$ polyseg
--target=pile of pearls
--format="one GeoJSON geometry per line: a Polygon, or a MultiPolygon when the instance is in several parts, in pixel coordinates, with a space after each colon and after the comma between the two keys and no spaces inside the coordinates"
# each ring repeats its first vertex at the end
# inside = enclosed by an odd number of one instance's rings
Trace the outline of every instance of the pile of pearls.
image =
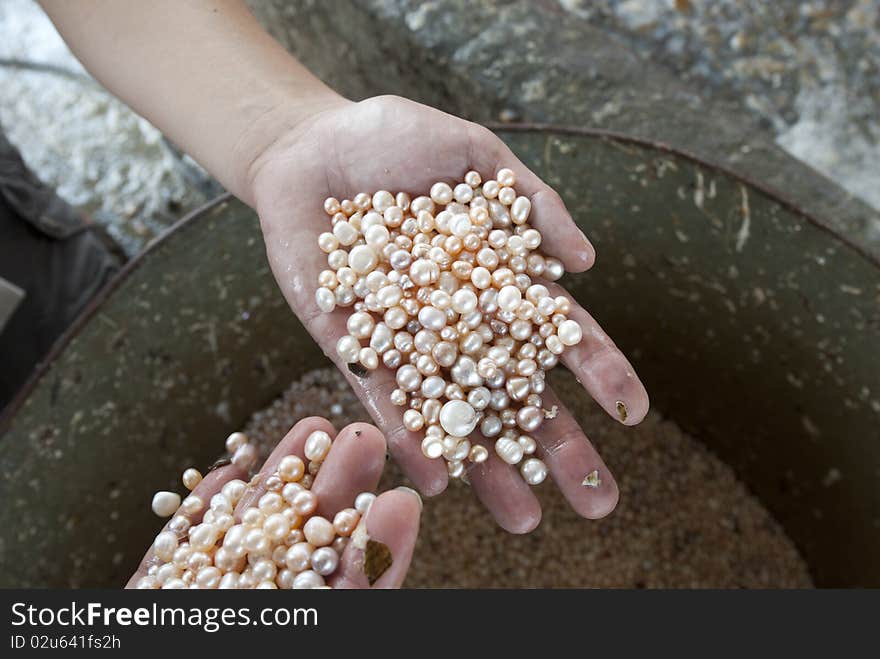
{"type": "Polygon", "coordinates": [[[325,199],[324,210],[331,218],[331,230],[319,235],[318,245],[327,255],[328,268],[319,273],[315,298],[319,310],[329,313],[338,307],[351,308],[346,333],[335,345],[341,361],[373,371],[381,364],[395,372],[397,387],[389,394],[393,403],[405,408],[402,424],[411,432],[423,432],[422,451],[429,458],[445,458],[451,477],[464,476],[466,461],[477,463],[487,460],[487,448],[467,438],[476,430],[494,442],[494,450],[506,463],[519,466],[524,480],[534,485],[547,477],[547,466],[532,455],[537,447],[532,435],[546,418],[542,403],[546,371],[554,367],[563,351],[583,339],[580,325],[567,317],[571,307],[566,296],[552,297],[546,287],[532,279],[558,280],[563,274],[562,263],[539,252],[543,235],[528,224],[531,201],[515,192],[515,174],[509,169],[500,169],[493,180],[483,181],[478,171],[469,171],[460,184],[434,183],[428,196],[409,197],[406,193],[359,193],[351,200],[325,199]]]}
{"type": "MultiPolygon", "coordinates": [[[[153,511],[162,516],[174,516],[153,542],[153,557],[145,575],[136,584],[141,589],[302,589],[327,587],[325,579],[336,571],[343,551],[350,539],[362,533],[360,523],[375,498],[374,494],[366,492],[356,496],[354,507],[340,510],[332,520],[317,515],[318,499],[310,487],[331,446],[331,437],[323,431],[315,431],[307,438],[304,450],[307,462],[292,454],[281,459],[275,472],[263,480],[266,492],[236,520],[234,512],[236,506],[255,481],[230,480],[207,502],[192,493],[181,502],[179,496],[170,492],[158,492],[153,499],[153,511]],[[204,510],[201,522],[193,525],[191,518],[204,510]],[[175,496],[178,505],[170,509],[175,496]]],[[[226,442],[234,463],[251,470],[256,460],[256,450],[243,433],[233,433],[226,442]]],[[[193,490],[203,478],[197,470],[190,468],[183,473],[183,481],[186,489],[193,490]]]]}

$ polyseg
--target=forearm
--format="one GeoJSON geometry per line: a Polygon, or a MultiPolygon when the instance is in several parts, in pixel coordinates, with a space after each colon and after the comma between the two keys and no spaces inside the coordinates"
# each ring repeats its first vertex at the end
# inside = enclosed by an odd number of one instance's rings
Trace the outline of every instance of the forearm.
{"type": "Polygon", "coordinates": [[[101,83],[150,121],[214,175],[228,189],[248,203],[253,204],[248,183],[249,166],[277,138],[317,111],[341,101],[339,96],[311,74],[264,31],[241,0],[152,0],[148,2],[120,2],[112,0],[39,0],[75,54],[101,83]]]}

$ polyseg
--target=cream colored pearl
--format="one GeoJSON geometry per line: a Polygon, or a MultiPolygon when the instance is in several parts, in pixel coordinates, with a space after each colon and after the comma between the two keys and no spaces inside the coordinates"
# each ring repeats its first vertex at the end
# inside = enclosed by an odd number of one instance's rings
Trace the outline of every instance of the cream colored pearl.
{"type": "Polygon", "coordinates": [[[297,574],[293,581],[292,588],[295,589],[314,589],[323,587],[325,584],[323,577],[312,570],[307,570],[297,574]]]}
{"type": "Polygon", "coordinates": [[[499,191],[498,196],[498,200],[503,204],[509,206],[514,203],[516,197],[516,193],[514,189],[510,187],[502,187],[499,191]]]}
{"type": "Polygon", "coordinates": [[[498,306],[503,310],[513,312],[520,304],[522,300],[522,296],[520,290],[514,286],[505,286],[499,291],[498,298],[498,306]]]}
{"type": "Polygon", "coordinates": [[[360,518],[360,514],[353,508],[347,508],[338,512],[335,516],[333,521],[333,525],[336,533],[341,536],[346,537],[350,536],[354,530],[360,518]]]}
{"type": "Polygon", "coordinates": [[[557,335],[564,346],[572,346],[577,344],[581,341],[583,334],[582,329],[576,321],[570,319],[565,321],[557,328],[557,335]]]}
{"type": "Polygon", "coordinates": [[[374,370],[378,368],[379,362],[379,356],[373,348],[369,347],[362,347],[359,353],[358,361],[366,368],[369,370],[374,370]]]}
{"type": "Polygon", "coordinates": [[[357,312],[350,315],[347,320],[346,324],[349,334],[358,339],[365,339],[370,337],[375,326],[375,322],[373,318],[370,314],[363,312],[357,312]]]}
{"type": "Polygon", "coordinates": [[[316,305],[321,312],[328,313],[333,311],[336,306],[336,296],[333,291],[325,287],[316,288],[315,297],[316,305]]]}
{"type": "Polygon", "coordinates": [[[324,460],[331,447],[332,441],[328,433],[321,431],[314,431],[308,437],[304,446],[304,453],[306,458],[311,461],[320,462],[324,460]]]}
{"type": "Polygon", "coordinates": [[[513,465],[517,464],[523,459],[523,449],[517,441],[502,437],[495,442],[495,451],[502,460],[507,463],[513,465]]]}
{"type": "Polygon", "coordinates": [[[248,443],[248,438],[243,432],[234,432],[227,437],[225,444],[226,452],[233,453],[242,446],[248,443]]]}
{"type": "Polygon", "coordinates": [[[446,325],[447,318],[444,312],[432,306],[424,306],[418,313],[418,319],[422,326],[428,329],[438,331],[446,325]]]}
{"type": "MultiPolygon", "coordinates": [[[[531,201],[526,196],[519,196],[514,199],[511,204],[510,215],[514,224],[521,225],[528,221],[531,210],[531,201]]],[[[538,238],[537,245],[528,249],[536,249],[540,242],[540,234],[538,234],[538,238]]],[[[534,240],[533,236],[530,240],[534,240]]]]}
{"type": "Polygon", "coordinates": [[[466,402],[461,400],[450,400],[441,407],[439,420],[440,424],[447,433],[455,437],[465,437],[471,433],[477,425],[479,418],[476,412],[472,406],[466,402]]]}
{"type": "Polygon", "coordinates": [[[373,270],[378,264],[378,257],[374,249],[368,245],[360,245],[353,247],[349,254],[349,266],[356,274],[365,274],[373,270]]]}
{"type": "Polygon", "coordinates": [[[511,187],[515,185],[516,180],[515,173],[511,169],[507,168],[502,168],[497,172],[496,177],[497,182],[502,186],[511,187]]]}
{"type": "Polygon", "coordinates": [[[181,503],[181,496],[175,493],[165,491],[155,492],[152,500],[151,507],[153,512],[160,517],[171,517],[177,510],[181,503]]]}
{"type": "Polygon", "coordinates": [[[336,348],[338,356],[346,363],[355,363],[358,359],[361,346],[357,338],[350,335],[345,335],[338,340],[337,343],[336,348]]]}
{"type": "Polygon", "coordinates": [[[153,545],[154,554],[160,559],[166,562],[171,561],[178,544],[178,540],[175,534],[169,531],[163,531],[156,536],[153,545]]]}
{"type": "MultiPolygon", "coordinates": [[[[292,502],[292,507],[297,514],[303,516],[310,515],[317,507],[318,503],[317,496],[309,490],[303,490],[296,494],[292,502]]],[[[307,477],[303,476],[303,482],[307,477]]]]}
{"type": "Polygon", "coordinates": [[[376,498],[376,496],[369,492],[364,492],[356,496],[354,507],[361,515],[365,515],[376,498]]]}
{"type": "Polygon", "coordinates": [[[359,235],[358,231],[354,228],[350,222],[345,221],[334,224],[332,232],[342,246],[349,246],[355,243],[359,235]]]}
{"type": "Polygon", "coordinates": [[[449,185],[443,182],[437,182],[430,188],[430,197],[433,202],[443,205],[449,204],[453,198],[453,190],[449,185]]]}
{"type": "Polygon", "coordinates": [[[278,473],[284,481],[293,482],[300,480],[305,472],[305,466],[303,462],[298,456],[293,455],[289,455],[283,457],[279,463],[278,468],[278,473]]]}
{"type": "Polygon", "coordinates": [[[471,280],[475,287],[482,290],[488,288],[492,282],[491,274],[489,270],[483,267],[475,267],[471,274],[471,280]]]}
{"type": "Polygon", "coordinates": [[[537,485],[544,481],[548,474],[548,470],[544,462],[536,458],[530,458],[520,464],[520,470],[523,478],[529,485],[537,485]]]}
{"type": "Polygon", "coordinates": [[[465,174],[464,178],[464,182],[471,187],[474,188],[478,187],[482,181],[481,176],[478,171],[470,170],[465,174]]]}
{"type": "Polygon", "coordinates": [[[393,195],[390,192],[383,190],[375,192],[372,198],[372,205],[375,210],[381,213],[383,213],[389,208],[394,205],[395,200],[393,195]]]}
{"type": "Polygon", "coordinates": [[[481,190],[483,195],[486,199],[494,199],[497,195],[501,187],[497,180],[489,180],[483,183],[481,190]]]}
{"type": "Polygon", "coordinates": [[[339,248],[339,239],[332,232],[322,232],[318,238],[318,244],[320,249],[324,252],[328,254],[339,248]]]}
{"type": "Polygon", "coordinates": [[[556,281],[562,277],[564,273],[564,267],[559,260],[551,258],[547,258],[545,261],[545,277],[550,281],[556,281]]]}
{"type": "Polygon", "coordinates": [[[489,453],[487,449],[484,446],[476,444],[471,447],[468,458],[471,462],[478,464],[484,462],[488,459],[489,453]]]}

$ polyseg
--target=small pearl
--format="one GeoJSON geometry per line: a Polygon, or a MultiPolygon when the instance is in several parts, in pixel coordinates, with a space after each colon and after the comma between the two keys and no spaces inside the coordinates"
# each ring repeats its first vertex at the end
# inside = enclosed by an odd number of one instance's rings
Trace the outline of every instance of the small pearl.
{"type": "Polygon", "coordinates": [[[396,377],[398,386],[404,391],[414,391],[420,387],[422,383],[422,377],[414,365],[407,364],[398,368],[396,377]]]}
{"type": "Polygon", "coordinates": [[[420,412],[413,409],[408,409],[403,416],[403,423],[407,430],[411,432],[416,432],[424,427],[424,418],[420,412]]]}
{"type": "Polygon", "coordinates": [[[523,431],[532,432],[538,429],[543,420],[543,413],[539,408],[532,406],[523,406],[516,414],[516,422],[523,431]]]}
{"type": "Polygon", "coordinates": [[[156,536],[153,545],[154,554],[163,561],[167,562],[171,561],[174,553],[178,545],[178,539],[176,535],[169,531],[163,531],[156,536]]]}
{"type": "Polygon", "coordinates": [[[372,316],[365,312],[357,312],[350,315],[346,324],[349,334],[358,339],[365,339],[370,337],[375,326],[375,322],[372,316]]]}
{"type": "Polygon", "coordinates": [[[166,491],[158,491],[153,497],[151,505],[153,512],[158,516],[163,518],[172,516],[178,509],[181,503],[181,496],[175,493],[166,491]]]}
{"type": "Polygon", "coordinates": [[[515,185],[516,180],[515,173],[511,169],[507,168],[502,168],[497,172],[496,177],[497,182],[502,186],[511,187],[515,185]]]}
{"type": "MultiPolygon", "coordinates": [[[[317,508],[317,496],[309,490],[302,490],[295,495],[291,505],[297,514],[302,516],[309,515],[317,508]]],[[[304,475],[303,480],[306,478],[304,475]]]]}
{"type": "MultiPolygon", "coordinates": [[[[511,204],[510,215],[514,224],[521,225],[527,221],[531,210],[531,201],[526,196],[518,196],[511,204]]],[[[536,230],[534,234],[538,234],[538,240],[534,247],[529,247],[529,249],[536,249],[540,243],[540,235],[536,230]]],[[[534,237],[530,238],[533,242],[534,237]]]]}
{"type": "Polygon", "coordinates": [[[304,453],[306,458],[311,461],[320,462],[324,460],[331,447],[332,441],[328,433],[321,431],[314,431],[308,437],[304,446],[304,453]]]}
{"type": "Polygon", "coordinates": [[[510,187],[502,187],[499,191],[498,195],[498,199],[503,205],[509,206],[514,203],[514,201],[516,198],[516,193],[514,189],[510,187]]]}
{"type": "Polygon", "coordinates": [[[339,240],[333,233],[327,232],[322,232],[318,238],[318,244],[320,249],[324,252],[328,254],[339,248],[339,240]]]}
{"type": "Polygon", "coordinates": [[[346,363],[353,363],[357,362],[361,346],[357,338],[350,335],[345,335],[338,340],[337,343],[336,348],[338,356],[346,363]]]}
{"type": "Polygon", "coordinates": [[[341,536],[346,537],[350,536],[354,530],[360,518],[358,511],[353,508],[347,508],[336,513],[333,521],[333,525],[336,533],[341,536]]]}
{"type": "Polygon", "coordinates": [[[248,443],[248,438],[243,432],[235,432],[230,434],[226,440],[225,444],[226,452],[233,453],[238,449],[248,443]]]}
{"type": "Polygon", "coordinates": [[[564,268],[560,261],[552,258],[547,258],[545,261],[545,277],[550,281],[556,281],[562,277],[564,273],[564,268]]]}
{"type": "Polygon", "coordinates": [[[359,352],[358,360],[363,366],[369,370],[375,370],[379,364],[379,357],[375,350],[369,347],[364,347],[359,352]]]}
{"type": "Polygon", "coordinates": [[[368,492],[364,492],[356,496],[354,507],[361,515],[365,515],[369,509],[376,497],[375,494],[368,492]]]}
{"type": "Polygon", "coordinates": [[[433,437],[426,436],[422,442],[421,447],[423,454],[430,459],[435,459],[440,457],[443,453],[444,449],[443,442],[433,437]]]}
{"type": "Polygon", "coordinates": [[[292,588],[295,589],[313,589],[323,587],[325,584],[323,577],[317,573],[311,570],[307,570],[297,574],[293,581],[292,588]]]}
{"type": "Polygon", "coordinates": [[[519,289],[514,286],[505,286],[499,291],[498,298],[498,305],[502,310],[511,312],[515,311],[522,301],[522,295],[519,289]]]}
{"type": "Polygon", "coordinates": [[[337,569],[339,562],[339,556],[335,550],[330,547],[324,546],[315,550],[311,556],[310,562],[314,571],[323,576],[327,576],[331,574],[337,569]]]}
{"type": "Polygon", "coordinates": [[[468,458],[471,462],[478,464],[484,462],[488,459],[489,453],[485,446],[476,444],[471,447],[468,458]]]}
{"type": "Polygon", "coordinates": [[[295,573],[305,570],[310,566],[310,558],[315,548],[309,543],[305,542],[301,542],[295,544],[288,549],[285,556],[285,564],[288,569],[295,573]]]}
{"type": "Polygon", "coordinates": [[[572,346],[577,344],[581,341],[583,334],[582,329],[576,321],[568,319],[561,323],[557,330],[557,335],[564,346],[572,346]]]}
{"type": "Polygon", "coordinates": [[[306,540],[315,547],[322,547],[330,544],[333,540],[335,532],[332,523],[323,517],[316,516],[310,518],[304,525],[303,530],[306,540]]]}
{"type": "Polygon", "coordinates": [[[394,205],[395,201],[394,197],[389,191],[380,190],[373,195],[372,200],[372,205],[375,210],[381,213],[383,213],[389,208],[394,205]]]}
{"type": "Polygon", "coordinates": [[[471,187],[474,188],[478,187],[482,181],[480,174],[476,171],[472,170],[466,173],[464,177],[464,182],[471,187]]]}
{"type": "Polygon", "coordinates": [[[246,444],[238,449],[233,455],[231,459],[232,463],[247,471],[251,469],[258,459],[258,455],[256,447],[250,444],[246,444]]]}
{"type": "Polygon", "coordinates": [[[529,455],[533,453],[536,449],[536,444],[535,440],[531,437],[527,435],[520,435],[517,441],[523,449],[524,453],[529,455]]]}
{"type": "Polygon", "coordinates": [[[294,482],[301,479],[305,472],[305,466],[301,458],[295,455],[289,455],[283,457],[279,463],[278,468],[278,472],[282,479],[287,482],[294,482]]]}
{"type": "Polygon", "coordinates": [[[548,470],[544,462],[536,458],[530,458],[521,464],[520,469],[523,479],[530,485],[538,485],[547,478],[548,470]]]}
{"type": "Polygon", "coordinates": [[[502,460],[509,464],[513,465],[517,464],[522,460],[524,452],[520,444],[514,440],[502,437],[495,442],[495,451],[502,460]]]}
{"type": "Polygon", "coordinates": [[[430,188],[430,197],[433,202],[443,205],[449,204],[453,198],[453,190],[449,185],[443,182],[437,182],[430,188]]]}

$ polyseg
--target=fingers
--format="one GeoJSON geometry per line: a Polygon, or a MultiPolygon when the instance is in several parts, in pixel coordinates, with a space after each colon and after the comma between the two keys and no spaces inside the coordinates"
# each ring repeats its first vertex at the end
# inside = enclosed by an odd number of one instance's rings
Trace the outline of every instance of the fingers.
{"type": "Polygon", "coordinates": [[[377,425],[384,430],[389,451],[419,491],[426,496],[434,496],[444,491],[448,482],[448,475],[443,461],[426,459],[421,449],[421,439],[416,433],[410,432],[403,425],[402,416],[404,409],[391,403],[390,394],[397,387],[394,372],[382,366],[377,369],[364,372],[362,378],[355,374],[340,359],[336,351],[336,343],[340,337],[346,334],[345,321],[347,314],[337,317],[335,312],[330,314],[318,314],[310,316],[299,314],[306,321],[306,328],[349,381],[358,397],[377,425]]]}
{"type": "Polygon", "coordinates": [[[516,175],[515,189],[518,193],[529,198],[532,205],[529,223],[543,234],[542,252],[559,259],[567,271],[580,272],[589,269],[595,261],[595,249],[573,220],[559,195],[521,162],[505,144],[491,131],[476,124],[471,124],[471,166],[482,174],[494,176],[500,168],[510,168],[516,175]]]}
{"type": "MultiPolygon", "coordinates": [[[[197,513],[187,516],[192,525],[200,523],[204,513],[207,508],[211,498],[220,491],[225,484],[234,479],[247,479],[247,473],[236,465],[229,464],[209,472],[189,495],[199,497],[205,504],[197,513]]],[[[152,546],[144,556],[138,568],[127,584],[126,588],[134,588],[141,577],[145,576],[154,558],[152,546]]],[[[168,530],[167,522],[162,531],[168,530]]]]}
{"type": "Polygon", "coordinates": [[[530,487],[523,479],[517,469],[501,460],[493,449],[493,441],[473,436],[472,440],[484,444],[489,452],[489,457],[485,462],[469,465],[468,477],[473,490],[501,527],[510,533],[519,534],[529,533],[537,527],[541,519],[541,506],[530,487]]]}
{"type": "Polygon", "coordinates": [[[578,323],[583,331],[583,339],[575,346],[567,347],[560,360],[567,366],[599,405],[610,415],[625,425],[636,425],[645,417],[649,408],[649,398],[646,390],[628,360],[590,314],[579,305],[558,285],[544,282],[553,296],[563,295],[571,301],[571,311],[567,316],[578,323]]]}
{"type": "Polygon", "coordinates": [[[538,445],[537,454],[546,464],[553,480],[573,509],[581,516],[590,519],[598,519],[607,515],[615,508],[619,498],[618,486],[611,473],[574,418],[551,390],[544,392],[544,406],[549,409],[555,404],[558,408],[558,416],[554,419],[545,421],[538,430],[532,435],[538,445]]]}
{"type": "Polygon", "coordinates": [[[421,502],[415,494],[400,489],[383,493],[374,501],[365,517],[366,534],[373,541],[384,544],[391,556],[391,564],[371,586],[364,570],[365,564],[365,552],[363,546],[359,547],[354,536],[345,549],[338,569],[331,581],[332,587],[341,589],[390,588],[399,588],[403,582],[409,567],[418,534],[421,508],[421,502]]]}
{"type": "Polygon", "coordinates": [[[356,496],[362,492],[373,491],[377,488],[384,466],[386,455],[386,446],[384,436],[374,427],[365,423],[355,423],[344,428],[337,436],[315,479],[312,490],[319,498],[318,514],[330,519],[341,509],[352,506],[356,496]]]}
{"type": "Polygon", "coordinates": [[[265,483],[266,479],[276,471],[281,460],[288,455],[296,455],[305,461],[304,448],[305,442],[309,435],[316,431],[323,431],[328,433],[332,439],[335,435],[335,428],[326,420],[319,417],[308,417],[298,422],[278,444],[252,481],[253,485],[247,488],[238,503],[235,510],[235,520],[240,523],[243,512],[255,504],[267,491],[265,483]]]}

